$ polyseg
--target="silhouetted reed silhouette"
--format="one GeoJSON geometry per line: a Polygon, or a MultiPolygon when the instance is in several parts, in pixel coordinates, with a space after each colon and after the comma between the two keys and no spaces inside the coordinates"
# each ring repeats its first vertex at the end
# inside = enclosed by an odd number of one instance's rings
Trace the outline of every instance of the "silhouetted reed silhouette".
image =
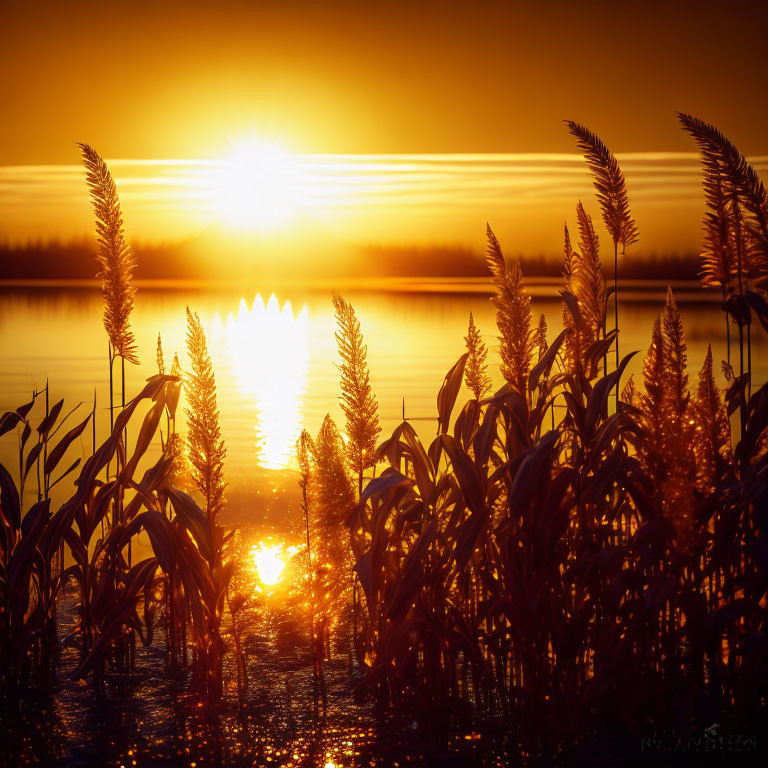
{"type": "MultiPolygon", "coordinates": [[[[671,289],[652,330],[640,381],[620,382],[632,354],[618,358],[618,326],[606,329],[608,299],[595,226],[581,203],[577,205],[578,251],[565,227],[562,303],[563,332],[549,340],[543,316],[536,327],[519,262],[508,262],[489,226],[487,237],[504,387],[489,396],[488,352],[470,314],[465,352],[448,373],[437,397],[437,435],[424,444],[407,420],[376,448],[380,428],[360,325],[350,303],[335,293],[346,444],[328,416],[314,442],[305,431],[297,446],[307,547],[296,559],[295,590],[281,610],[296,615],[277,627],[278,665],[310,664],[325,700],[323,664],[333,646],[348,649],[350,669],[382,707],[395,706],[434,736],[452,727],[501,723],[523,756],[551,755],[652,732],[691,734],[713,724],[753,734],[765,725],[768,655],[765,597],[768,589],[768,385],[751,381],[750,332],[754,320],[768,329],[768,303],[760,287],[768,271],[768,201],[759,177],[727,139],[697,118],[679,115],[701,150],[707,206],[702,251],[702,283],[720,288],[727,322],[739,326],[739,374],[725,361],[728,388],[723,402],[715,380],[711,346],[691,392],[684,327],[671,289]],[[463,381],[474,396],[456,409],[463,381]],[[730,417],[739,412],[739,428],[731,435],[730,417]],[[617,349],[616,365],[607,368],[610,348],[617,349]]],[[[52,479],[68,448],[89,424],[87,418],[53,444],[62,405],[47,407],[30,445],[37,398],[0,418],[0,434],[16,431],[19,449],[18,482],[0,465],[0,688],[4,710],[14,708],[27,689],[50,686],[55,668],[57,595],[71,578],[79,589],[79,621],[71,641],[81,650],[76,677],[90,677],[102,692],[106,674],[135,667],[132,637],[148,641],[164,613],[169,667],[185,664],[190,627],[194,686],[212,704],[221,701],[223,644],[220,629],[227,596],[241,697],[247,683],[247,648],[264,648],[249,632],[240,568],[243,543],[220,527],[225,452],[218,424],[213,372],[200,319],[189,311],[188,448],[191,475],[204,508],[178,488],[181,451],[170,448],[181,383],[178,362],[168,377],[158,339],[158,374],[120,411],[107,439],[81,467],[72,497],[54,512],[46,490],[79,465],[52,479]],[[135,473],[165,413],[167,435],[162,456],[139,478],[135,473]],[[131,567],[122,552],[141,530],[148,535],[154,555],[131,567]],[[23,511],[23,486],[33,466],[40,468],[43,497],[23,511]],[[148,406],[131,451],[124,428],[143,406],[148,406]],[[55,573],[53,557],[62,543],[70,550],[72,566],[55,573]],[[119,468],[114,476],[99,477],[110,460],[119,468]],[[112,519],[100,539],[96,527],[112,519]]],[[[86,147],[105,276],[105,320],[113,355],[132,360],[130,262],[113,185],[102,161],[86,147]]],[[[569,122],[594,176],[598,199],[614,249],[614,289],[618,297],[618,253],[638,238],[623,175],[614,157],[594,134],[569,122]]]]}

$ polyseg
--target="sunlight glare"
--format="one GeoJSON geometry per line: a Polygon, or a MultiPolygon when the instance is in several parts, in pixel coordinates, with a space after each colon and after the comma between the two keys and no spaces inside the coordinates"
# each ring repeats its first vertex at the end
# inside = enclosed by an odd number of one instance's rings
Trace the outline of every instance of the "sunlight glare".
{"type": "Polygon", "coordinates": [[[277,584],[281,577],[288,562],[301,549],[296,546],[285,547],[283,543],[272,543],[263,541],[251,547],[251,556],[258,578],[264,586],[271,587],[277,584]]]}
{"type": "Polygon", "coordinates": [[[255,140],[235,145],[235,151],[223,164],[216,182],[217,211],[229,224],[240,228],[266,230],[275,229],[285,224],[297,208],[301,187],[301,176],[298,161],[276,142],[255,140]]]}
{"type": "Polygon", "coordinates": [[[306,304],[296,317],[290,302],[286,301],[281,310],[276,296],[272,294],[266,306],[259,293],[249,309],[244,299],[240,303],[237,316],[229,315],[226,322],[226,337],[233,370],[237,378],[241,392],[255,397],[259,415],[257,452],[259,463],[266,469],[285,469],[293,464],[295,444],[302,427],[302,398],[306,385],[309,367],[309,316],[306,304]]]}
{"type": "Polygon", "coordinates": [[[276,584],[280,578],[285,567],[286,563],[282,556],[284,547],[280,544],[269,544],[262,542],[251,547],[251,555],[259,577],[262,583],[267,586],[272,586],[276,584]]]}

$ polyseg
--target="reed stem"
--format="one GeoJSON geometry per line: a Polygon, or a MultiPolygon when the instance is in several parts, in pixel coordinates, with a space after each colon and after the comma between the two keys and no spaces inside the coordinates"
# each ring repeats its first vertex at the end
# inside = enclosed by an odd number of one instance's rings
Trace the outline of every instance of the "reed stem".
{"type": "MultiPolygon", "coordinates": [[[[618,271],[618,242],[614,239],[614,327],[616,331],[615,348],[615,355],[616,369],[618,372],[620,362],[619,339],[619,312],[618,308],[619,300],[618,271]]],[[[616,402],[616,411],[618,412],[620,385],[620,379],[617,377],[615,394],[616,402]]]]}

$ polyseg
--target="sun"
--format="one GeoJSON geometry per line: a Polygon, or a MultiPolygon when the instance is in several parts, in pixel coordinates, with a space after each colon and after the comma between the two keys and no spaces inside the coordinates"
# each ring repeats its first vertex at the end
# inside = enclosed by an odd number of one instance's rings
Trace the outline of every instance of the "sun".
{"type": "Polygon", "coordinates": [[[243,229],[270,230],[280,228],[286,224],[297,209],[301,190],[301,175],[298,160],[277,142],[257,140],[236,144],[233,153],[222,164],[216,179],[216,205],[220,216],[231,225],[243,229]]]}

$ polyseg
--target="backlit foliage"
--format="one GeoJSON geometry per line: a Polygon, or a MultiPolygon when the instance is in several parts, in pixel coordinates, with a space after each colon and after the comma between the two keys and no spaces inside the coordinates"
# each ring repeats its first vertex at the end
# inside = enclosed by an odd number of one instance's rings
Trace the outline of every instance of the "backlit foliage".
{"type": "Polygon", "coordinates": [[[205,509],[209,520],[213,521],[224,506],[225,483],[223,476],[223,465],[226,451],[219,424],[219,411],[217,406],[215,377],[208,349],[204,330],[198,316],[187,308],[187,349],[191,369],[185,378],[187,429],[186,445],[192,481],[205,500],[205,509]]]}
{"type": "Polygon", "coordinates": [[[534,347],[534,336],[532,325],[531,300],[524,287],[520,264],[516,261],[508,268],[498,240],[488,224],[487,229],[487,241],[486,260],[492,275],[496,291],[492,300],[496,310],[496,320],[499,333],[501,368],[501,373],[510,386],[521,395],[525,396],[534,347]]]}
{"type": "Polygon", "coordinates": [[[330,416],[326,415],[314,443],[312,454],[312,466],[309,483],[312,530],[316,618],[326,633],[345,610],[348,603],[352,584],[352,550],[349,543],[350,534],[344,525],[356,502],[354,485],[348,473],[343,444],[337,428],[330,416]]]}
{"type": "Polygon", "coordinates": [[[379,421],[377,401],[371,390],[367,359],[367,347],[364,342],[359,323],[352,305],[337,293],[333,293],[333,302],[338,329],[335,335],[342,363],[340,367],[341,405],[345,418],[345,430],[347,438],[346,450],[350,466],[357,475],[362,487],[362,472],[376,462],[376,442],[381,431],[379,421]]]}
{"type": "Polygon", "coordinates": [[[470,312],[467,336],[465,338],[466,347],[469,353],[464,372],[466,386],[470,389],[477,400],[482,399],[491,388],[491,379],[487,371],[487,349],[475,324],[472,313],[470,312]]]}
{"type": "MultiPolygon", "coordinates": [[[[724,309],[739,327],[742,357],[748,362],[721,398],[709,348],[692,395],[683,321],[671,289],[653,327],[640,378],[628,381],[614,409],[607,406],[632,355],[607,372],[604,361],[619,329],[605,330],[606,291],[594,226],[580,204],[578,252],[565,229],[562,334],[548,340],[545,320],[536,329],[517,263],[509,269],[490,229],[488,261],[494,280],[501,367],[508,384],[489,398],[485,389],[486,352],[471,318],[465,351],[450,370],[437,396],[437,435],[430,425],[425,443],[406,420],[375,451],[385,469],[356,494],[352,476],[373,463],[378,424],[360,328],[351,306],[335,294],[344,410],[351,450],[327,416],[315,442],[303,431],[297,450],[307,547],[285,566],[290,587],[275,606],[273,666],[293,674],[311,661],[315,672],[313,695],[326,697],[323,667],[331,649],[346,649],[359,702],[374,696],[385,723],[404,721],[431,745],[451,742],[451,728],[501,734],[523,763],[577,763],[598,744],[635,744],[649,733],[675,733],[682,744],[693,744],[715,724],[725,734],[763,732],[768,678],[766,537],[768,532],[768,385],[752,381],[748,330],[768,327],[768,301],[747,282],[759,272],[765,192],[730,143],[705,123],[685,118],[705,157],[705,176],[718,179],[723,231],[734,259],[714,281],[733,292],[724,309]],[[454,413],[465,376],[475,396],[454,413]],[[731,434],[729,417],[738,412],[740,424],[731,434]]],[[[244,614],[264,609],[266,599],[249,590],[242,538],[225,532],[215,519],[223,503],[224,446],[219,427],[214,375],[200,319],[188,310],[187,432],[192,475],[206,509],[176,487],[172,448],[180,369],[176,359],[168,377],[159,338],[156,374],[120,412],[106,440],[83,463],[63,461],[89,424],[91,416],[59,435],[63,402],[39,397],[0,416],[0,434],[14,439],[19,453],[11,471],[0,464],[0,700],[3,717],[24,705],[27,692],[52,688],[58,663],[57,600],[69,580],[76,594],[76,622],[65,643],[76,651],[75,679],[91,679],[99,696],[111,694],[107,679],[123,680],[159,663],[153,654],[136,654],[136,642],[163,626],[168,670],[188,673],[188,686],[213,720],[228,704],[222,701],[223,658],[234,653],[240,725],[248,722],[249,653],[266,654],[244,614]],[[148,454],[164,415],[167,436],[162,454],[141,476],[136,469],[148,454]],[[150,543],[151,555],[131,566],[123,554],[140,534],[150,543]],[[50,489],[79,469],[72,495],[62,504],[52,501],[50,489]],[[127,426],[145,408],[134,445],[126,445],[127,426]],[[231,643],[221,637],[226,598],[231,622],[231,643]],[[26,505],[25,487],[36,483],[38,500],[26,505]],[[61,547],[67,546],[67,568],[58,567],[61,547]],[[104,478],[110,460],[120,471],[104,478]]],[[[598,162],[603,145],[586,134],[598,162]]],[[[627,243],[633,231],[617,230],[627,243]]]]}
{"type": "Polygon", "coordinates": [[[577,138],[579,149],[583,152],[589,168],[593,175],[594,184],[606,227],[614,242],[621,245],[623,250],[638,240],[636,223],[631,216],[626,182],[617,160],[598,136],[583,126],[573,121],[566,121],[570,132],[577,138]]]}
{"type": "Polygon", "coordinates": [[[695,411],[696,439],[695,447],[697,486],[701,493],[710,493],[717,488],[732,461],[730,424],[714,377],[711,345],[709,345],[704,363],[699,373],[697,393],[693,405],[695,411]]]}
{"type": "Polygon", "coordinates": [[[113,357],[123,357],[127,362],[138,364],[134,335],[130,327],[130,315],[134,306],[135,289],[133,282],[134,257],[124,235],[122,214],[116,186],[105,162],[91,146],[79,143],[86,172],[86,178],[96,219],[97,257],[101,267],[100,274],[104,304],[103,320],[110,342],[113,357]]]}
{"type": "Polygon", "coordinates": [[[735,267],[741,287],[741,279],[768,273],[768,206],[764,185],[758,174],[733,144],[716,128],[700,119],[684,113],[678,113],[678,117],[685,130],[693,137],[699,147],[704,178],[703,182],[708,211],[704,224],[705,240],[702,256],[703,276],[709,282],[721,282],[735,267]]]}

